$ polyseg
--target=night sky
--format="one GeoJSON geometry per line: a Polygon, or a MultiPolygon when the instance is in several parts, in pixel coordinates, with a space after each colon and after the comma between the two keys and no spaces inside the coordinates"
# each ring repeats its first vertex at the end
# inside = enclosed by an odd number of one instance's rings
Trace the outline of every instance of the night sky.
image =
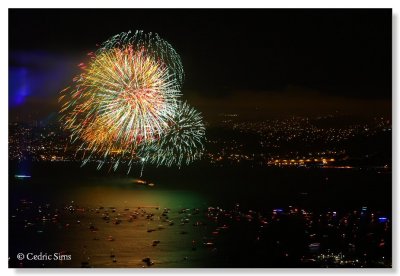
{"type": "Polygon", "coordinates": [[[77,65],[87,58],[86,53],[95,50],[97,44],[120,32],[137,29],[157,33],[171,44],[181,56],[186,75],[183,91],[184,98],[199,109],[208,120],[221,113],[238,113],[243,116],[262,118],[291,115],[310,115],[338,111],[352,115],[391,114],[392,56],[392,13],[391,9],[370,10],[366,9],[356,10],[276,10],[272,9],[222,10],[173,10],[169,9],[157,10],[130,9],[118,10],[62,10],[46,9],[22,10],[10,9],[9,14],[9,98],[10,120],[44,119],[55,115],[58,109],[57,102],[58,92],[70,83],[73,77],[78,71],[77,65]]]}

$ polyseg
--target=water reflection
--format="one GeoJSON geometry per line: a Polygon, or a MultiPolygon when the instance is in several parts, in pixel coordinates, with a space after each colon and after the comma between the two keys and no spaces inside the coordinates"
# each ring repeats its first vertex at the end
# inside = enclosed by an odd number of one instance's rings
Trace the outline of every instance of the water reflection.
{"type": "Polygon", "coordinates": [[[149,257],[154,265],[164,267],[173,267],[200,266],[205,256],[205,250],[193,250],[193,243],[201,240],[207,231],[207,227],[191,229],[189,222],[193,222],[197,215],[193,210],[207,206],[205,200],[201,195],[181,190],[168,191],[160,188],[140,185],[129,179],[117,180],[113,183],[106,181],[77,186],[73,186],[57,195],[51,194],[46,202],[35,202],[35,196],[30,200],[25,199],[19,202],[19,212],[13,212],[14,220],[12,226],[15,231],[11,236],[11,244],[15,245],[12,250],[27,252],[42,250],[46,252],[69,252],[72,256],[72,260],[55,263],[44,262],[40,264],[32,262],[17,262],[22,266],[55,266],[78,267],[82,266],[101,267],[140,267],[149,265],[142,260],[149,257]],[[30,225],[26,227],[28,220],[30,225]]]}

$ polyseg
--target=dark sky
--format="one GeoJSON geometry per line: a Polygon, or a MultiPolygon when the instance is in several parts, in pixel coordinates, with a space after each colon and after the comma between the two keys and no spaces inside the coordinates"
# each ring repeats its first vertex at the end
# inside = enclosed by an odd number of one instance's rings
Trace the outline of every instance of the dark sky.
{"type": "Polygon", "coordinates": [[[9,94],[10,114],[37,113],[40,118],[57,110],[56,100],[58,92],[67,85],[77,72],[77,66],[87,53],[96,49],[96,45],[123,31],[140,29],[157,33],[171,44],[181,56],[186,75],[183,91],[184,97],[206,114],[216,114],[226,112],[251,113],[255,110],[266,116],[277,116],[282,114],[315,113],[337,110],[362,114],[373,113],[391,113],[391,51],[392,15],[390,9],[366,10],[278,10],[274,9],[220,10],[173,10],[169,9],[157,10],[130,9],[118,10],[50,10],[9,10],[10,89],[9,94]]]}

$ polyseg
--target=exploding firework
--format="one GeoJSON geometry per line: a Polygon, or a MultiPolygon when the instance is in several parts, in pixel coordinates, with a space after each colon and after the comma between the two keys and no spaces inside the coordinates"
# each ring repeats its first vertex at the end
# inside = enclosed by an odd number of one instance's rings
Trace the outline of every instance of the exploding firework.
{"type": "Polygon", "coordinates": [[[160,38],[158,34],[152,33],[145,33],[142,31],[137,31],[134,33],[128,32],[124,32],[114,36],[102,44],[98,52],[107,51],[110,49],[123,48],[127,45],[134,45],[138,49],[144,49],[156,60],[162,60],[167,66],[170,71],[172,77],[178,84],[180,88],[183,84],[184,76],[184,72],[180,57],[173,48],[168,42],[160,38]]]}
{"type": "Polygon", "coordinates": [[[64,128],[71,132],[71,142],[81,141],[79,149],[85,153],[84,164],[93,156],[104,159],[111,158],[116,169],[121,159],[129,159],[131,164],[132,160],[137,157],[136,148],[143,143],[151,143],[168,131],[169,123],[174,116],[183,79],[183,69],[178,55],[168,42],[164,41],[156,34],[146,34],[138,30],[132,36],[130,32],[118,35],[105,42],[95,54],[91,54],[90,62],[86,65],[81,65],[82,73],[74,79],[74,85],[70,88],[63,90],[59,100],[63,103],[60,113],[64,128]]]}
{"type": "Polygon", "coordinates": [[[154,164],[158,166],[162,165],[167,166],[176,166],[180,167],[183,164],[188,164],[196,160],[201,158],[204,148],[203,144],[205,137],[205,128],[203,123],[201,114],[186,103],[179,103],[173,118],[171,121],[167,132],[160,137],[160,139],[154,141],[149,144],[143,144],[141,149],[139,150],[138,155],[141,156],[143,163],[147,163],[154,164]]]}

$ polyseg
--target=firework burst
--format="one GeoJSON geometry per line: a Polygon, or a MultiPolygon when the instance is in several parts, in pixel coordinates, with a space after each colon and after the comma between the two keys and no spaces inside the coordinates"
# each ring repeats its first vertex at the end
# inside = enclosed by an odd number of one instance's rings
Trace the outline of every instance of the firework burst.
{"type": "Polygon", "coordinates": [[[74,78],[74,85],[62,91],[59,100],[62,104],[60,113],[64,129],[70,132],[71,143],[80,143],[77,152],[83,152],[83,165],[92,159],[99,160],[99,169],[107,161],[111,162],[115,170],[122,161],[127,161],[130,169],[132,163],[138,160],[153,164],[170,166],[174,164],[179,166],[183,163],[188,163],[199,158],[203,148],[200,137],[204,137],[204,130],[199,113],[185,104],[180,103],[179,98],[184,76],[183,68],[179,56],[169,43],[160,38],[157,34],[146,34],[139,30],[134,33],[128,32],[117,35],[104,42],[95,53],[89,53],[90,61],[86,64],[79,64],[82,72],[74,78]],[[175,143],[175,147],[170,147],[170,143],[175,143]]]}
{"type": "Polygon", "coordinates": [[[181,167],[182,164],[188,164],[196,160],[201,158],[204,148],[203,144],[205,135],[205,128],[203,123],[201,114],[185,102],[183,103],[179,103],[173,118],[171,121],[167,132],[158,139],[148,144],[143,144],[143,147],[139,150],[138,154],[142,159],[144,163],[154,164],[158,166],[176,166],[181,167]]]}

